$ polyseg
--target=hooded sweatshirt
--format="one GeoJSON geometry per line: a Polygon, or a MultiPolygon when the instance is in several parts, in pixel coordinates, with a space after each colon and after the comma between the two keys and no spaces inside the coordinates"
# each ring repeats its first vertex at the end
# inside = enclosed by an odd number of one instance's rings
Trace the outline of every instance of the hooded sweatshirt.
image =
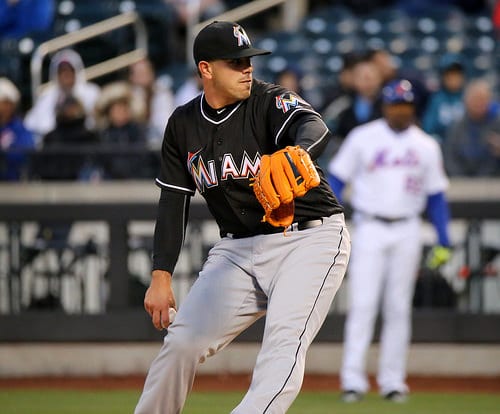
{"type": "Polygon", "coordinates": [[[57,81],[57,74],[59,65],[64,62],[70,64],[75,71],[75,84],[70,92],[73,96],[81,101],[86,111],[88,122],[87,127],[93,127],[93,110],[100,93],[100,88],[95,84],[85,80],[84,68],[82,60],[78,53],[70,49],[65,49],[55,54],[51,61],[49,71],[50,84],[37,98],[32,108],[27,113],[24,120],[27,128],[39,136],[42,136],[54,129],[56,124],[55,110],[57,105],[66,98],[66,94],[59,85],[57,81]]]}

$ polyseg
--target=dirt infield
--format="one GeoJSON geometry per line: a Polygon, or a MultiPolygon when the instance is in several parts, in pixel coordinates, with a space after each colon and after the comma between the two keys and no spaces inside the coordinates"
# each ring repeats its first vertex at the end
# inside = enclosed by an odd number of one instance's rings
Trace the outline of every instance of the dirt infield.
{"type": "MultiPolygon", "coordinates": [[[[42,388],[65,389],[97,389],[101,390],[122,389],[142,389],[144,381],[144,376],[122,376],[118,377],[86,377],[82,378],[68,377],[45,377],[0,379],[0,389],[15,388],[42,388]]],[[[408,383],[412,391],[442,392],[479,392],[500,394],[500,377],[409,377],[408,383]]],[[[243,391],[248,387],[251,377],[245,374],[237,375],[201,375],[196,378],[194,386],[194,391],[243,391]]],[[[335,392],[339,390],[338,376],[318,375],[306,375],[302,389],[309,391],[331,391],[335,392]]],[[[376,389],[374,379],[370,378],[374,389],[376,389]]]]}

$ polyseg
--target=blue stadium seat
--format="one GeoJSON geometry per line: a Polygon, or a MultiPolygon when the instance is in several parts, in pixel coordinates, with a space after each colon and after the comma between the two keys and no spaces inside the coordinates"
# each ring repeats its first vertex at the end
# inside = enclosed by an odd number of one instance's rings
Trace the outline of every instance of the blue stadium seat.
{"type": "Polygon", "coordinates": [[[399,55],[400,60],[400,64],[403,69],[407,69],[413,71],[426,72],[431,71],[436,69],[437,63],[437,58],[435,54],[423,51],[419,48],[412,48],[399,55]]]}
{"type": "Polygon", "coordinates": [[[21,80],[21,57],[20,53],[18,49],[18,44],[17,40],[13,39],[0,39],[0,54],[2,57],[0,60],[0,76],[7,77],[14,83],[18,85],[21,80]]]}
{"type": "Polygon", "coordinates": [[[385,31],[382,31],[376,35],[366,36],[364,40],[365,43],[368,48],[380,48],[387,49],[390,53],[395,54],[399,54],[404,52],[410,49],[415,46],[415,42],[414,38],[410,34],[402,33],[393,33],[385,31]]]}
{"type": "Polygon", "coordinates": [[[404,12],[397,8],[383,8],[378,10],[374,10],[365,17],[362,25],[365,32],[370,35],[375,35],[379,32],[385,31],[389,33],[399,34],[406,33],[411,29],[413,20],[408,17],[404,12]],[[374,32],[372,31],[380,26],[380,30],[374,32]]]}
{"type": "Polygon", "coordinates": [[[480,77],[485,75],[492,71],[498,70],[498,66],[496,64],[495,57],[493,53],[483,52],[479,48],[472,46],[465,48],[462,52],[462,54],[466,63],[467,67],[468,76],[473,77],[480,77]]]}
{"type": "Polygon", "coordinates": [[[487,14],[481,14],[479,15],[469,16],[467,20],[467,24],[466,31],[469,36],[478,37],[482,35],[494,36],[494,28],[491,16],[487,14]]]}
{"type": "Polygon", "coordinates": [[[297,33],[288,31],[275,31],[264,37],[255,40],[254,42],[258,47],[273,51],[277,51],[285,53],[290,52],[294,52],[307,50],[310,46],[311,39],[309,39],[301,32],[297,33]]]}
{"type": "Polygon", "coordinates": [[[312,38],[323,37],[334,38],[341,36],[349,35],[355,33],[359,30],[359,20],[348,8],[337,6],[323,8],[320,12],[312,14],[305,18],[301,26],[301,30],[307,37],[312,38]]]}

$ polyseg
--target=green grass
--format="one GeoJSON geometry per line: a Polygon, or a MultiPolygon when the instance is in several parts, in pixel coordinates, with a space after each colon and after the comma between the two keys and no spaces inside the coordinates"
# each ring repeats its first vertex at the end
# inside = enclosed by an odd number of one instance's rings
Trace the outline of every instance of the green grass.
{"type": "MultiPolygon", "coordinates": [[[[377,394],[370,394],[359,404],[344,404],[338,401],[338,392],[302,392],[287,414],[429,414],[496,414],[500,412],[500,395],[472,394],[456,393],[452,394],[426,393],[414,393],[406,404],[396,404],[383,401],[377,394]]],[[[132,413],[140,392],[123,390],[117,391],[16,390],[4,390],[0,391],[0,413],[5,414],[119,414],[132,413]]],[[[197,392],[190,395],[183,414],[218,414],[229,413],[243,396],[242,392],[197,392]]]]}

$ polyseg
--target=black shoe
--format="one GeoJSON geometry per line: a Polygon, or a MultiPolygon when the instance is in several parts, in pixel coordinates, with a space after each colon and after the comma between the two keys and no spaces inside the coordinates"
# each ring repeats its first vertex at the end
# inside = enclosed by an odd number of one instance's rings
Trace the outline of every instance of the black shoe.
{"type": "Polygon", "coordinates": [[[407,401],[408,397],[406,393],[398,391],[393,391],[389,392],[384,395],[384,399],[396,403],[404,403],[407,401]]]}
{"type": "Polygon", "coordinates": [[[359,392],[352,390],[347,390],[342,392],[341,397],[341,401],[345,403],[354,403],[359,402],[363,399],[363,394],[359,392]]]}

